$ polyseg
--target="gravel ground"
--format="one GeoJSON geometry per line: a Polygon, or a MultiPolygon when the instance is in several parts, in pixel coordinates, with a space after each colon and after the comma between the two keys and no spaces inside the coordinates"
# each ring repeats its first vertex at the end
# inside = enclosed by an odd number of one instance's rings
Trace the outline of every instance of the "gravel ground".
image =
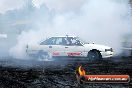
{"type": "Polygon", "coordinates": [[[130,57],[128,58],[113,58],[105,60],[99,61],[84,61],[80,60],[74,61],[44,61],[37,61],[23,60],[19,60],[10,58],[2,59],[0,61],[0,88],[132,88],[132,81],[129,82],[131,83],[121,84],[90,84],[80,85],[78,84],[76,79],[75,72],[76,68],[81,65],[84,67],[87,72],[87,74],[126,74],[130,75],[131,78],[132,74],[132,58],[130,57]]]}

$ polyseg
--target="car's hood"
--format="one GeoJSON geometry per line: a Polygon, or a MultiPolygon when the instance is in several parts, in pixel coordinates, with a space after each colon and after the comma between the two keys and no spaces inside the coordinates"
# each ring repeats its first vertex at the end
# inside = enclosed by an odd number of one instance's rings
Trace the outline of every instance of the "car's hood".
{"type": "Polygon", "coordinates": [[[106,49],[110,49],[111,47],[103,45],[97,44],[84,44],[85,47],[88,47],[92,49],[97,49],[103,51],[106,49]]]}

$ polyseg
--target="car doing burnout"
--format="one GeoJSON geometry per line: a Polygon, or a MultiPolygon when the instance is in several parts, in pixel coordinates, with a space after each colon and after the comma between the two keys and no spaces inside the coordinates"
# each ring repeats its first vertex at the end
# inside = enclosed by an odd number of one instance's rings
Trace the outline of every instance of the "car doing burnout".
{"type": "Polygon", "coordinates": [[[57,57],[66,57],[64,56],[73,57],[87,57],[89,59],[94,59],[94,60],[111,57],[113,56],[113,49],[110,47],[102,45],[92,43],[92,44],[87,43],[83,41],[83,40],[78,37],[74,36],[58,36],[60,37],[56,36],[58,37],[51,37],[47,39],[46,40],[41,42],[37,45],[31,46],[27,45],[26,50],[27,54],[32,56],[36,56],[42,59],[46,58],[57,57]]]}

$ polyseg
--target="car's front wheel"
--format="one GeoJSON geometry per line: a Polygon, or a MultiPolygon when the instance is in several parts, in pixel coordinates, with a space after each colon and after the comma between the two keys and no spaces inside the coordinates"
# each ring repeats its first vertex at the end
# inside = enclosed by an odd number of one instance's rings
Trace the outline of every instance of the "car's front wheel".
{"type": "Polygon", "coordinates": [[[97,50],[92,50],[88,52],[88,54],[87,58],[90,60],[101,60],[102,58],[102,57],[101,53],[97,50]]]}

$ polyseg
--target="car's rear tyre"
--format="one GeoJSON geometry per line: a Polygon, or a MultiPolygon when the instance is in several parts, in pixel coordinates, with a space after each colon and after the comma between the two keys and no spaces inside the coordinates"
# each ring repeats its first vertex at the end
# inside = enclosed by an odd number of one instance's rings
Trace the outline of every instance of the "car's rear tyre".
{"type": "Polygon", "coordinates": [[[52,57],[50,53],[48,52],[46,52],[42,50],[40,50],[37,55],[39,61],[51,61],[52,59],[52,57]]]}
{"type": "Polygon", "coordinates": [[[102,60],[102,56],[100,52],[97,50],[92,50],[88,52],[88,54],[87,58],[90,60],[102,60]]]}

